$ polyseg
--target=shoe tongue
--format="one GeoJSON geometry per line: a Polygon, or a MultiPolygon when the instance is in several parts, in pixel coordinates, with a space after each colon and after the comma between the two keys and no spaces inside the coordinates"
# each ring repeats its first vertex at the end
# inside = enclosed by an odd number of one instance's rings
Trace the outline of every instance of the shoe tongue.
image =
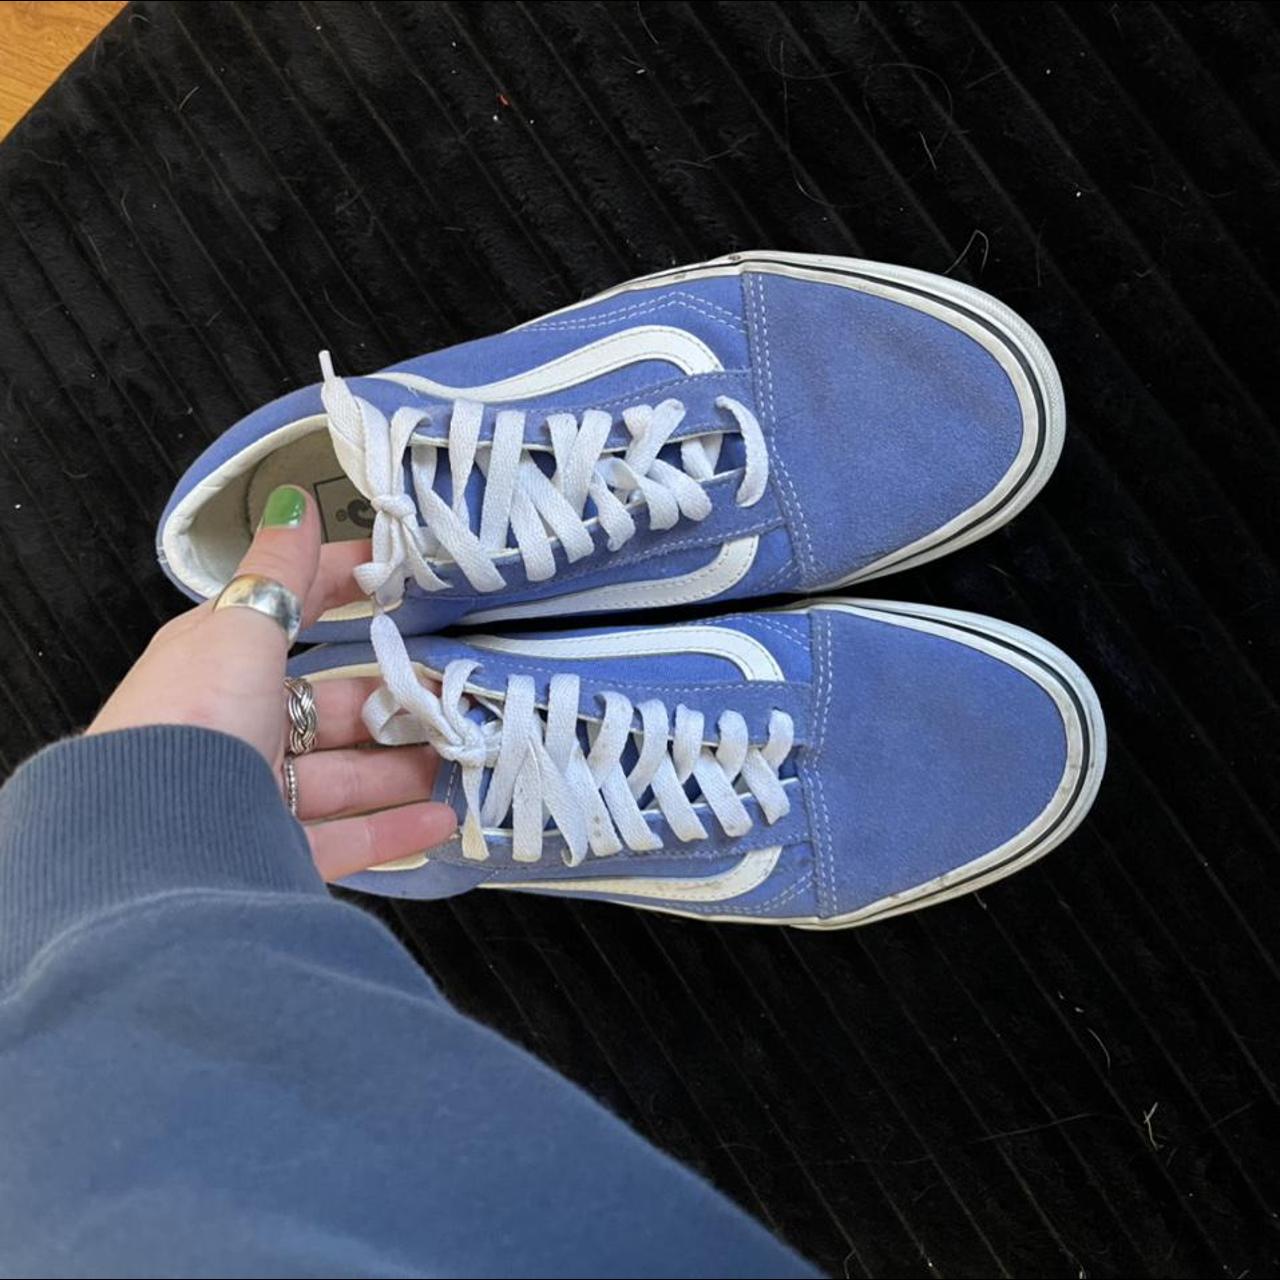
{"type": "MultiPolygon", "coordinates": [[[[453,507],[454,488],[447,450],[448,428],[453,402],[411,391],[396,383],[376,378],[354,377],[345,380],[350,393],[375,408],[389,420],[399,408],[411,405],[430,414],[429,423],[419,427],[417,434],[420,438],[426,433],[440,441],[432,488],[441,499],[453,507]]],[[[556,470],[549,435],[537,414],[532,414],[525,432],[526,442],[548,447],[531,449],[526,455],[549,477],[556,470]]],[[[465,499],[468,527],[478,531],[487,477],[474,465],[466,482],[465,499]]],[[[740,468],[745,460],[742,440],[736,433],[726,432],[723,438],[717,473],[740,468]]],[[[357,455],[334,440],[339,462],[356,488],[361,489],[360,477],[351,473],[357,466],[357,455]]],[[[659,459],[683,470],[679,440],[667,443],[659,453],[659,459]]],[[[486,406],[481,442],[491,439],[493,419],[504,406],[486,406]]],[[[405,493],[415,494],[411,463],[413,451],[411,447],[403,461],[405,493]]],[[[588,497],[582,518],[591,520],[596,514],[595,503],[588,497]]]]}
{"type": "MultiPolygon", "coordinates": [[[[342,391],[334,390],[337,405],[350,405],[347,395],[354,398],[366,420],[375,411],[389,422],[398,410],[410,405],[430,415],[415,434],[436,430],[447,441],[447,426],[453,403],[410,392],[397,384],[374,378],[350,377],[341,380],[342,391]]],[[[368,500],[379,495],[371,491],[374,487],[366,473],[366,449],[353,415],[328,413],[328,432],[338,464],[357,496],[363,493],[368,500]]],[[[478,529],[486,477],[474,466],[466,484],[465,501],[469,528],[478,529]]],[[[446,448],[441,448],[437,457],[432,489],[452,508],[453,486],[446,448]]],[[[403,493],[416,497],[412,466],[414,450],[411,445],[401,461],[403,493]]]]}
{"type": "MultiPolygon", "coordinates": [[[[465,805],[463,800],[460,767],[456,762],[442,759],[439,763],[430,799],[451,804],[462,820],[465,805]]],[[[473,697],[471,705],[465,713],[463,718],[482,726],[500,718],[496,713],[473,697]]],[[[629,773],[638,759],[639,749],[635,735],[629,735],[620,762],[624,772],[629,773]]],[[[577,722],[577,739],[584,756],[589,755],[592,745],[588,720],[580,717],[577,722]]],[[[491,770],[486,770],[486,775],[481,791],[482,796],[486,794],[491,770]]],[[[546,707],[540,707],[538,713],[540,720],[545,723],[546,707]]]]}
{"type": "MultiPolygon", "coordinates": [[[[465,500],[469,527],[474,531],[479,530],[487,479],[478,467],[472,470],[465,489],[465,500]]],[[[442,449],[438,455],[432,489],[451,508],[453,503],[453,483],[447,451],[442,449]]],[[[726,436],[716,467],[717,474],[743,466],[741,439],[735,436],[726,436]]],[[[526,454],[549,478],[555,471],[554,456],[549,450],[535,449],[526,454]]],[[[683,470],[679,441],[663,446],[657,457],[679,470],[683,470]]],[[[591,520],[598,515],[594,499],[588,497],[583,507],[583,520],[591,520]]],[[[410,462],[405,460],[405,491],[416,495],[410,462]]]]}
{"type": "MultiPolygon", "coordinates": [[[[461,824],[465,810],[459,764],[441,759],[430,798],[453,806],[461,824]]],[[[634,734],[628,736],[620,761],[624,774],[629,774],[639,758],[638,740],[634,734]]],[[[487,706],[473,700],[464,717],[480,726],[499,718],[487,706]]],[[[589,755],[592,743],[588,730],[590,721],[580,717],[577,723],[578,741],[584,755],[589,755]]],[[[683,787],[691,802],[699,803],[702,796],[697,779],[690,775],[683,787]]],[[[794,753],[779,769],[779,776],[784,778],[795,776],[794,753]]],[[[486,794],[491,771],[487,771],[481,790],[482,797],[486,794]]],[[[640,799],[647,806],[653,803],[651,794],[647,792],[640,799]]],[[[470,884],[442,892],[439,896],[445,896],[445,892],[460,892],[470,884]]],[[[545,708],[540,708],[539,715],[545,722],[545,708]]],[[[553,824],[548,818],[547,829],[552,829],[553,824]]],[[[589,712],[591,708],[580,708],[580,712],[589,712]]]]}

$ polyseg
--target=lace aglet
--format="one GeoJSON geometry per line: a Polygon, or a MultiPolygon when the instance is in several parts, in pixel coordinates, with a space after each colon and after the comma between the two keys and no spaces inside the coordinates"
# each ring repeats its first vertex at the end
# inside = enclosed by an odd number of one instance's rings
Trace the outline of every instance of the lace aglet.
{"type": "Polygon", "coordinates": [[[486,841],[480,824],[473,814],[468,814],[464,822],[461,833],[462,850],[464,858],[475,861],[487,861],[489,857],[486,841]]]}

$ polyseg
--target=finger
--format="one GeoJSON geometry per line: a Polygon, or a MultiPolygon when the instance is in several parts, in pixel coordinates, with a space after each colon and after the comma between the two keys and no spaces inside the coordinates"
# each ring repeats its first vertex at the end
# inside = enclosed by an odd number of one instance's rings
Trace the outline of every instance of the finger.
{"type": "MultiPolygon", "coordinates": [[[[371,739],[363,720],[363,708],[366,701],[382,684],[381,678],[373,674],[330,678],[310,677],[315,701],[317,724],[316,746],[321,750],[358,745],[371,739]]],[[[438,683],[420,678],[422,683],[434,692],[438,692],[438,683]]]]}
{"type": "Polygon", "coordinates": [[[298,817],[305,821],[330,818],[343,814],[369,812],[423,799],[431,794],[439,762],[435,752],[427,747],[417,745],[375,750],[364,749],[330,750],[311,753],[296,758],[294,763],[298,785],[298,817]]]}
{"type": "Polygon", "coordinates": [[[317,723],[316,747],[321,750],[353,746],[371,739],[362,717],[364,703],[383,683],[376,675],[310,680],[314,695],[317,723]]]}
{"type": "Polygon", "coordinates": [[[368,540],[325,543],[321,548],[319,570],[304,607],[304,617],[308,626],[322,614],[345,605],[367,600],[354,578],[354,570],[371,559],[372,547],[368,540]]]}
{"type": "Polygon", "coordinates": [[[421,802],[362,816],[342,818],[306,828],[316,866],[325,881],[336,880],[382,862],[391,861],[435,847],[450,838],[457,829],[456,815],[450,806],[435,802],[421,802]]]}
{"type": "MultiPolygon", "coordinates": [[[[298,486],[284,485],[272,491],[264,508],[262,520],[249,549],[238,566],[237,575],[254,574],[276,581],[293,593],[300,603],[307,599],[317,573],[321,536],[318,514],[305,491],[298,486]]],[[[251,609],[234,608],[214,611],[209,618],[209,626],[235,627],[237,635],[244,637],[257,633],[282,656],[287,647],[285,632],[274,620],[251,609]]]]}

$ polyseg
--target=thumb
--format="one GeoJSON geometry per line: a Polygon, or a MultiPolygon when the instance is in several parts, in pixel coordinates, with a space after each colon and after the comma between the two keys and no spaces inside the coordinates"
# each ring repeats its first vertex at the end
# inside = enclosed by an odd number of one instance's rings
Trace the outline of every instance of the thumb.
{"type": "MultiPolygon", "coordinates": [[[[203,722],[250,742],[273,764],[283,748],[286,719],[283,679],[290,640],[282,626],[273,618],[250,608],[211,609],[201,620],[196,646],[202,667],[195,673],[213,707],[203,722]]],[[[303,608],[303,625],[311,620],[304,608],[318,570],[321,536],[318,515],[305,490],[289,484],[271,491],[257,532],[235,575],[252,574],[270,578],[294,594],[303,608]]]]}
{"type": "MultiPolygon", "coordinates": [[[[306,605],[318,572],[321,538],[319,519],[314,505],[301,487],[286,484],[273,490],[267,499],[258,529],[249,548],[236,571],[237,576],[247,574],[259,575],[278,582],[296,596],[303,611],[303,626],[314,620],[308,613],[306,605]]],[[[288,647],[283,630],[272,619],[248,610],[237,609],[213,616],[225,619],[234,614],[236,626],[254,629],[243,634],[270,637],[271,648],[283,656],[288,647]]]]}
{"type": "MultiPolygon", "coordinates": [[[[286,720],[284,678],[289,641],[282,627],[272,618],[249,608],[216,609],[208,602],[165,625],[90,726],[90,733],[154,724],[195,724],[233,734],[257,748],[269,763],[276,764],[283,749],[286,720]]],[[[237,572],[262,575],[280,584],[305,602],[317,575],[321,537],[318,516],[303,489],[288,485],[271,492],[259,529],[237,572]]],[[[319,611],[304,612],[304,623],[319,611]]]]}

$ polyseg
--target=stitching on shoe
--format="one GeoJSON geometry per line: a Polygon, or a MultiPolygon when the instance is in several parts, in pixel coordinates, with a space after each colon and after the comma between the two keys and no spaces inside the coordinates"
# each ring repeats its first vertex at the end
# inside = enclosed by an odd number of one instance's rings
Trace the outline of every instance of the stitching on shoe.
{"type": "MultiPolygon", "coordinates": [[[[744,291],[749,311],[754,317],[760,355],[758,380],[760,384],[761,398],[767,408],[768,429],[771,436],[775,435],[777,417],[772,375],[772,364],[763,287],[757,272],[744,275],[744,291]]],[[[775,438],[775,446],[770,452],[780,484],[784,492],[784,508],[787,512],[789,524],[800,534],[795,548],[805,574],[812,576],[816,562],[809,533],[794,485],[775,438]]]]}
{"type": "Polygon", "coordinates": [[[745,327],[740,319],[732,311],[684,292],[677,292],[658,299],[632,305],[606,314],[585,318],[538,323],[528,328],[533,331],[554,331],[583,330],[602,327],[622,318],[652,313],[672,304],[683,306],[700,313],[706,318],[731,326],[736,332],[745,334],[745,327]]]}
{"type": "Polygon", "coordinates": [[[822,775],[828,721],[834,686],[830,626],[826,619],[814,618],[814,625],[819,634],[815,636],[814,652],[815,664],[815,704],[811,729],[814,736],[814,745],[807,749],[812,766],[805,771],[813,783],[811,790],[821,811],[821,822],[815,822],[815,868],[817,876],[819,914],[825,907],[830,915],[835,913],[835,893],[834,870],[831,847],[832,830],[822,775]]]}

